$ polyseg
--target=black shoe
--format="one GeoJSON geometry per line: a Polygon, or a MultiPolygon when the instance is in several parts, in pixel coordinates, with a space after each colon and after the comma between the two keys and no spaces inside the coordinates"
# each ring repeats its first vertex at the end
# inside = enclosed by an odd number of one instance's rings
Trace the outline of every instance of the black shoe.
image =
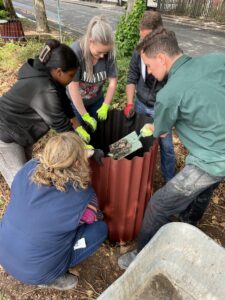
{"type": "Polygon", "coordinates": [[[136,248],[135,250],[128,252],[119,257],[118,262],[119,267],[123,270],[126,270],[136,257],[138,253],[136,248]]]}
{"type": "Polygon", "coordinates": [[[74,275],[70,274],[64,274],[58,278],[52,283],[50,284],[38,285],[39,287],[48,288],[52,288],[54,289],[63,291],[71,289],[77,286],[78,282],[78,277],[74,275]]]}
{"type": "Polygon", "coordinates": [[[198,221],[193,220],[188,217],[190,216],[183,214],[185,215],[180,214],[179,217],[179,221],[190,224],[191,225],[196,226],[198,222],[198,221]]]}

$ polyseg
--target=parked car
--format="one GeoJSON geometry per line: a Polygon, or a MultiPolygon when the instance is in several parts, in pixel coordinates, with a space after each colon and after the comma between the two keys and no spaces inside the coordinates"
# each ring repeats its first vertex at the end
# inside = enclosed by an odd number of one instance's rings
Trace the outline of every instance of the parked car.
{"type": "MultiPolygon", "coordinates": [[[[147,0],[147,8],[150,9],[156,9],[158,5],[158,1],[156,0],[147,0]]],[[[117,0],[118,5],[122,6],[123,4],[127,2],[127,0],[117,0]]]]}
{"type": "Polygon", "coordinates": [[[151,8],[150,9],[152,8],[155,9],[158,7],[158,1],[156,0],[147,0],[147,8],[151,8]]]}

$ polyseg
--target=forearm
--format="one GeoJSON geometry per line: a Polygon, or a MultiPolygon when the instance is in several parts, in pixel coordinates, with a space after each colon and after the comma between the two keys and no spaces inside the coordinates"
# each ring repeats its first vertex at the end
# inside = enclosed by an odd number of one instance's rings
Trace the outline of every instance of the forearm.
{"type": "Polygon", "coordinates": [[[113,97],[114,94],[116,89],[117,83],[117,78],[110,78],[109,80],[109,84],[105,97],[105,101],[103,101],[107,104],[111,104],[113,97]]]}
{"type": "Polygon", "coordinates": [[[79,83],[77,82],[71,82],[68,87],[70,95],[71,98],[76,108],[80,115],[82,115],[86,113],[87,112],[83,102],[83,100],[80,94],[79,87],[79,83]]]}
{"type": "Polygon", "coordinates": [[[80,124],[77,118],[75,117],[74,117],[70,119],[70,121],[74,129],[76,129],[79,125],[80,127],[80,124]]]}
{"type": "Polygon", "coordinates": [[[134,101],[135,89],[136,88],[134,84],[127,84],[126,86],[126,90],[127,104],[133,104],[134,101]]]}

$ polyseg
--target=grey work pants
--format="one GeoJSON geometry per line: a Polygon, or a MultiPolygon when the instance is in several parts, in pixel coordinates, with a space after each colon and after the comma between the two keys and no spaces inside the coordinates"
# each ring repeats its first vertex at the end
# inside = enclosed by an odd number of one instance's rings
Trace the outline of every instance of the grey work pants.
{"type": "MultiPolygon", "coordinates": [[[[209,204],[209,198],[211,198],[213,190],[216,188],[218,183],[224,179],[224,177],[210,175],[196,166],[192,165],[187,165],[180,172],[163,187],[156,192],[151,198],[147,206],[139,235],[138,236],[138,252],[142,249],[154,235],[160,227],[170,222],[171,222],[171,216],[178,215],[186,210],[190,205],[194,204],[195,207],[198,202],[206,201],[209,204]]],[[[201,217],[204,211],[199,211],[199,217],[201,217]]],[[[207,205],[201,205],[202,209],[206,209],[207,205]]]]}
{"type": "Polygon", "coordinates": [[[30,159],[31,159],[32,153],[32,147],[25,147],[25,148],[15,143],[6,143],[0,140],[0,171],[2,175],[5,179],[10,188],[12,183],[12,182],[18,170],[30,159]]]}

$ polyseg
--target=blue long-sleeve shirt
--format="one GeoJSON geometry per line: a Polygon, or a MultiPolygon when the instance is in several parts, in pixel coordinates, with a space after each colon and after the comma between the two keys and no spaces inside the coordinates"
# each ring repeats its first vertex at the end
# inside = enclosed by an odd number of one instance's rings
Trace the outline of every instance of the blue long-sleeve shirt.
{"type": "Polygon", "coordinates": [[[91,187],[84,190],[77,191],[70,185],[67,186],[67,192],[59,192],[54,186],[49,187],[32,183],[29,178],[37,165],[37,161],[31,160],[19,171],[15,177],[11,190],[11,199],[5,214],[0,224],[0,263],[8,273],[24,283],[33,284],[40,284],[49,283],[53,281],[62,274],[66,272],[69,266],[70,258],[77,229],[81,217],[87,205],[92,198],[94,192],[91,187]]]}

